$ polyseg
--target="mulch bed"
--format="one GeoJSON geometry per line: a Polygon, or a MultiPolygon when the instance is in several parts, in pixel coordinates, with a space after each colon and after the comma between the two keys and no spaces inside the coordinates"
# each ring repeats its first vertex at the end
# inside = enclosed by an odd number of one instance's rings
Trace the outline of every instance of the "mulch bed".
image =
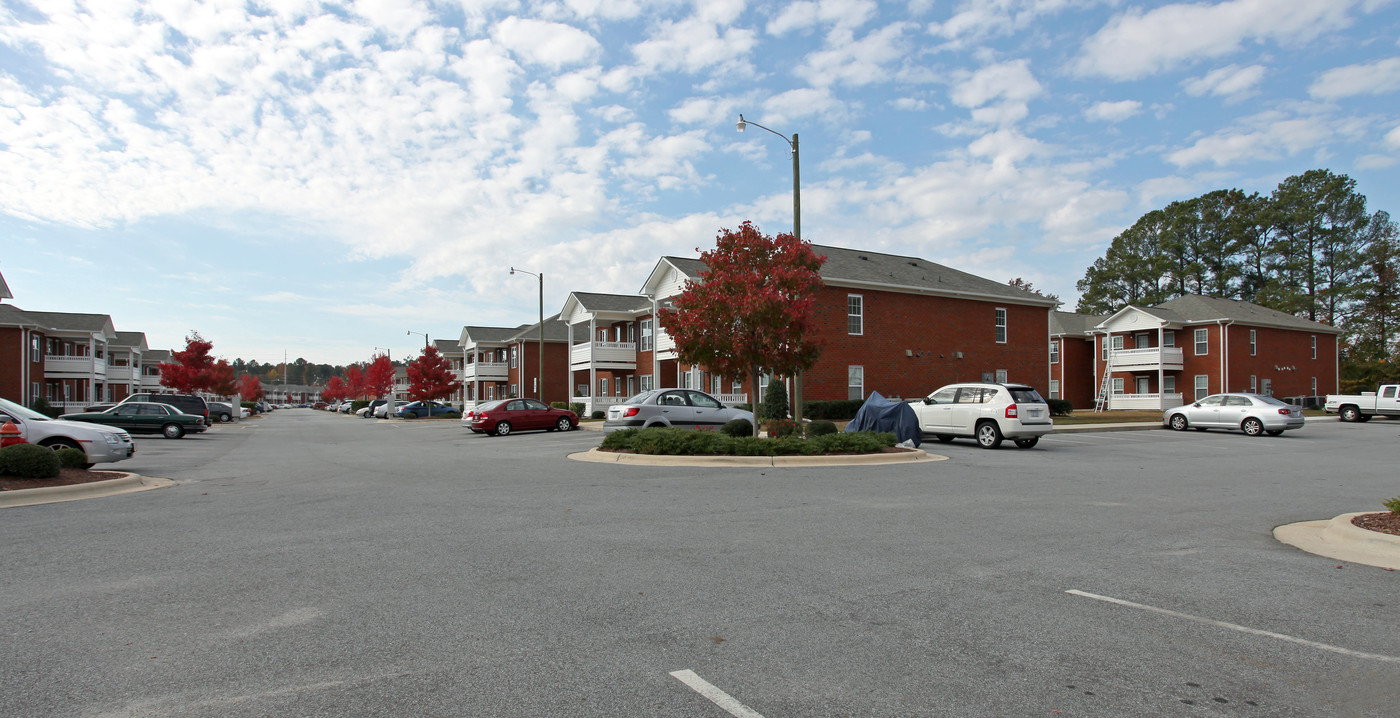
{"type": "Polygon", "coordinates": [[[96,471],[74,468],[62,468],[58,477],[39,479],[20,478],[8,476],[0,476],[0,491],[20,490],[45,487],[73,485],[121,478],[126,474],[119,472],[96,471]]]}
{"type": "Polygon", "coordinates": [[[1357,516],[1352,519],[1353,525],[1366,529],[1383,533],[1400,536],[1400,515],[1386,512],[1382,513],[1365,514],[1357,516]]]}
{"type": "MultiPolygon", "coordinates": [[[[787,454],[777,455],[778,457],[799,456],[833,456],[868,455],[868,452],[830,452],[826,453],[806,455],[800,454],[787,454]]],[[[914,449],[895,446],[891,447],[885,447],[876,453],[905,453],[915,451],[914,449]]],[[[637,454],[632,449],[621,449],[598,447],[597,451],[601,452],[627,454],[637,454]]],[[[774,458],[768,455],[740,455],[718,454],[693,454],[693,456],[707,457],[724,456],[750,456],[764,458],[774,458]]]]}

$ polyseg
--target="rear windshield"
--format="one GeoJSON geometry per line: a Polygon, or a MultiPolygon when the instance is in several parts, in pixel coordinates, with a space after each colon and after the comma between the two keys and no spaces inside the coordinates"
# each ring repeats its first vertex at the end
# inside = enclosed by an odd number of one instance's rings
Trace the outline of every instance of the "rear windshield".
{"type": "Polygon", "coordinates": [[[1261,402],[1272,405],[1289,406],[1288,404],[1274,397],[1268,396],[1255,396],[1254,399],[1261,402]]]}
{"type": "Polygon", "coordinates": [[[1045,403],[1043,397],[1035,390],[1031,388],[1014,388],[1008,387],[1008,390],[1014,403],[1045,403]]]}

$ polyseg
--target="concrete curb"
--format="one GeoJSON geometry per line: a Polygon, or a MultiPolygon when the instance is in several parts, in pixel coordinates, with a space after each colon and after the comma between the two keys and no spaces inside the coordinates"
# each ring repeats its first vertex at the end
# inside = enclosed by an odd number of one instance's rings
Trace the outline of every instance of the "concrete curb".
{"type": "Polygon", "coordinates": [[[1350,522],[1355,516],[1380,512],[1372,511],[1342,514],[1329,520],[1308,521],[1278,526],[1272,533],[1277,540],[1310,553],[1339,560],[1395,570],[1400,570],[1400,537],[1360,528],[1350,522]]]}
{"type": "Polygon", "coordinates": [[[44,487],[0,492],[0,508],[4,508],[45,504],[111,496],[144,491],[172,485],[176,482],[169,479],[146,477],[132,473],[127,473],[122,478],[65,486],[44,487]]]}
{"type": "Polygon", "coordinates": [[[1064,433],[1113,432],[1120,431],[1137,431],[1159,429],[1165,428],[1161,422],[1132,422],[1126,423],[1083,424],[1062,426],[1057,424],[1048,436],[1064,433]]]}
{"type": "Polygon", "coordinates": [[[861,466],[943,461],[949,457],[928,453],[922,450],[885,454],[820,456],[669,456],[630,454],[600,451],[596,448],[568,455],[568,459],[582,462],[653,466],[722,467],[742,466],[786,468],[834,466],[861,466]]]}

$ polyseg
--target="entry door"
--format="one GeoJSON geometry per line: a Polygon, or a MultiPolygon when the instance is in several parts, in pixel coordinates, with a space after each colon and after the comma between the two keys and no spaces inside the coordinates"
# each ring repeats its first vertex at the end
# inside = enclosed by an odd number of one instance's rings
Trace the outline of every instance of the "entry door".
{"type": "Polygon", "coordinates": [[[1150,393],[1150,377],[1136,377],[1136,386],[1135,393],[1142,395],[1150,393]]]}

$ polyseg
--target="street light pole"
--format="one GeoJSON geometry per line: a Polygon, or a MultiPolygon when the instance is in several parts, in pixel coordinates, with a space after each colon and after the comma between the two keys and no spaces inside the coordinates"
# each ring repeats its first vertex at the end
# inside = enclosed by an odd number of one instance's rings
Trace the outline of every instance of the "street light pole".
{"type": "MultiPolygon", "coordinates": [[[[537,277],[539,285],[539,305],[538,360],[537,397],[543,404],[544,400],[543,384],[544,368],[543,351],[544,347],[543,300],[543,272],[536,273],[512,267],[509,274],[513,275],[517,272],[537,277]]],[[[523,355],[521,359],[522,369],[522,379],[524,375],[523,369],[524,360],[523,355]]]]}
{"type": "MultiPolygon", "coordinates": [[[[744,132],[749,124],[778,136],[789,144],[792,156],[793,170],[793,235],[797,240],[801,241],[800,218],[800,178],[799,155],[799,137],[797,133],[792,134],[790,141],[786,136],[756,122],[746,121],[741,113],[735,127],[740,132],[744,132]]],[[[799,370],[794,377],[794,386],[792,406],[792,416],[800,428],[802,420],[802,372],[799,370]]],[[[753,402],[756,406],[759,397],[755,396],[753,402]]],[[[756,394],[759,387],[753,387],[756,394]]]]}

